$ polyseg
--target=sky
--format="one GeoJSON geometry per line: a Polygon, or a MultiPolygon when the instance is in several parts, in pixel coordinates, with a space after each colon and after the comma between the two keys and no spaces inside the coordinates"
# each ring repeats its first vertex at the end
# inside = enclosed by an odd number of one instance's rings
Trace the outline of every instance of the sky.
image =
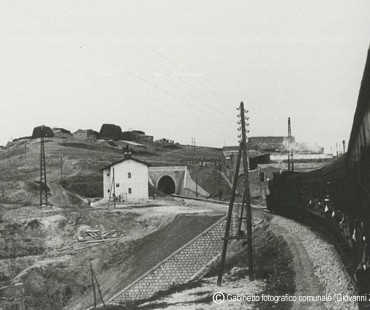
{"type": "Polygon", "coordinates": [[[99,131],[103,123],[117,124],[124,130],[142,130],[156,139],[164,137],[189,145],[194,137],[197,145],[220,147],[238,144],[237,108],[242,100],[248,110],[250,136],[287,135],[287,118],[291,117],[292,133],[299,142],[317,142],[328,151],[343,140],[348,142],[370,40],[370,1],[281,0],[203,0],[87,0],[1,0],[0,5],[0,100],[2,109],[0,127],[0,145],[19,137],[31,135],[34,127],[41,125],[64,128],[73,132],[79,129],[93,129],[99,131]]]}

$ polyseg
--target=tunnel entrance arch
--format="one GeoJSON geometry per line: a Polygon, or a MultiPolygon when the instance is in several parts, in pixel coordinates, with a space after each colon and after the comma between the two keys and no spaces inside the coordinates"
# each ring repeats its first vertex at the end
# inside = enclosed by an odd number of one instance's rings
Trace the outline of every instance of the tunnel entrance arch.
{"type": "Polygon", "coordinates": [[[157,188],[164,193],[168,195],[173,194],[174,194],[176,189],[175,182],[172,177],[166,175],[162,177],[159,179],[157,188]]]}

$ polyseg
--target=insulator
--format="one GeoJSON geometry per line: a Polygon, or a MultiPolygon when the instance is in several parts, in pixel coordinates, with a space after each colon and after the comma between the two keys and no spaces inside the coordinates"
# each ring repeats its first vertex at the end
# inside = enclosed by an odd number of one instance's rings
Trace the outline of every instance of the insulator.
{"type": "Polygon", "coordinates": [[[354,229],[352,237],[353,240],[356,241],[356,230],[354,229]]]}
{"type": "Polygon", "coordinates": [[[246,133],[250,133],[250,131],[248,130],[246,130],[246,133]]]}
{"type": "Polygon", "coordinates": [[[244,118],[247,120],[249,120],[249,117],[244,118]]]}
{"type": "Polygon", "coordinates": [[[366,241],[366,236],[363,236],[362,239],[364,241],[366,241]]]}
{"type": "Polygon", "coordinates": [[[249,110],[245,110],[245,113],[249,113],[249,110]]]}
{"type": "Polygon", "coordinates": [[[332,212],[332,217],[334,218],[335,215],[335,211],[332,212]]]}
{"type": "Polygon", "coordinates": [[[241,131],[241,128],[240,127],[236,130],[241,131]]]}
{"type": "Polygon", "coordinates": [[[324,211],[327,212],[329,211],[328,207],[326,205],[324,211]]]}
{"type": "Polygon", "coordinates": [[[251,124],[247,123],[246,122],[246,126],[249,126],[251,124]]]}
{"type": "Polygon", "coordinates": [[[241,138],[242,135],[240,135],[242,134],[238,135],[238,138],[241,138]]]}
{"type": "Polygon", "coordinates": [[[367,266],[366,268],[366,264],[363,264],[363,268],[366,272],[367,266]]]}
{"type": "Polygon", "coordinates": [[[241,121],[238,121],[237,124],[240,125],[241,123],[241,121]]]}

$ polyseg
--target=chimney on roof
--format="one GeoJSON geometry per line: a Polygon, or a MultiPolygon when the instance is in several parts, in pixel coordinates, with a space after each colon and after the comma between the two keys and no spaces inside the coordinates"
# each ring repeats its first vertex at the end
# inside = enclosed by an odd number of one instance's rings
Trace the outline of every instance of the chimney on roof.
{"type": "Polygon", "coordinates": [[[124,159],[126,159],[131,158],[132,153],[131,152],[129,145],[126,145],[126,148],[124,150],[124,159]]]}

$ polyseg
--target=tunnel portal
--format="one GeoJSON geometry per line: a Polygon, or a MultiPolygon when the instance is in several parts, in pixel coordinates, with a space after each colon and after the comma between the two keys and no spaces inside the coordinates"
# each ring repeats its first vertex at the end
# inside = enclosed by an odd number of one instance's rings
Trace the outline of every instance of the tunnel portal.
{"type": "Polygon", "coordinates": [[[173,179],[169,176],[166,175],[166,176],[161,177],[158,183],[158,189],[164,193],[169,195],[175,193],[175,183],[173,179]]]}

